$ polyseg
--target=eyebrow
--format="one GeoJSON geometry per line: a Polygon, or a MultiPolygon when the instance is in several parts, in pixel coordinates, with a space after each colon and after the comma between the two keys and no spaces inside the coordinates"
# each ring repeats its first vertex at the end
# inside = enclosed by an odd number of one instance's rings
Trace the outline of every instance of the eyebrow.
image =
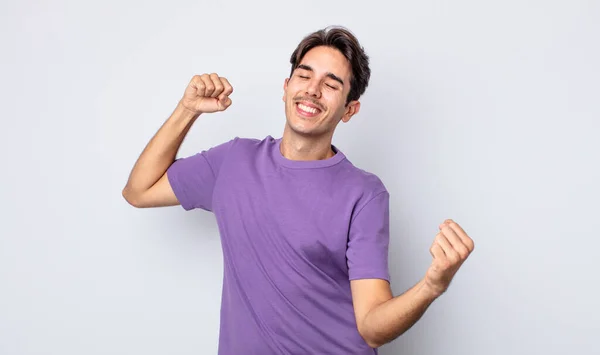
{"type": "MultiPolygon", "coordinates": [[[[343,80],[334,74],[330,72],[329,72],[325,75],[328,77],[336,81],[338,81],[343,87],[344,83],[343,80]]],[[[301,64],[297,66],[297,69],[301,69],[309,71],[314,72],[314,71],[310,66],[302,64],[301,64]]]]}

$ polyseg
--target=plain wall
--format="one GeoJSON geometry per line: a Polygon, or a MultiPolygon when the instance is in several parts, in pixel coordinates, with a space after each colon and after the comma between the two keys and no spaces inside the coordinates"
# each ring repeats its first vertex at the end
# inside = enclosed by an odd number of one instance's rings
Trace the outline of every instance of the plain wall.
{"type": "Polygon", "coordinates": [[[355,165],[378,175],[391,193],[391,266],[393,291],[399,295],[423,277],[432,259],[428,251],[440,222],[449,217],[461,224],[476,242],[476,248],[447,291],[407,333],[381,349],[382,355],[401,354],[598,354],[599,311],[600,143],[600,6],[598,1],[397,1],[393,2],[323,1],[226,1],[1,1],[0,10],[1,185],[0,242],[0,355],[53,354],[216,354],[222,274],[221,244],[213,214],[199,210],[187,212],[180,208],[134,209],[120,195],[132,166],[147,142],[171,113],[193,74],[217,72],[234,84],[233,105],[226,112],[200,117],[181,148],[179,157],[192,154],[235,137],[281,136],[284,124],[283,83],[290,71],[289,56],[304,35],[328,25],[345,25],[356,34],[371,58],[372,78],[358,115],[337,129],[334,142],[355,165]]]}

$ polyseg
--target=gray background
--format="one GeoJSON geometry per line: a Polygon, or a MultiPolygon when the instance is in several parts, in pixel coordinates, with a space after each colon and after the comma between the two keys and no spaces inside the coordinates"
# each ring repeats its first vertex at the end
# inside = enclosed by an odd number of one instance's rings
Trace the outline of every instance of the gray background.
{"type": "Polygon", "coordinates": [[[312,1],[292,2],[119,1],[2,1],[0,8],[1,63],[0,68],[1,125],[0,322],[0,354],[215,354],[217,347],[222,269],[221,246],[213,215],[203,211],[186,212],[179,207],[141,210],[129,206],[120,195],[130,170],[146,143],[171,113],[192,75],[211,71],[227,77],[234,86],[233,106],[226,112],[200,118],[181,147],[181,157],[237,137],[281,136],[284,123],[282,85],[289,72],[289,55],[305,34],[330,24],[343,24],[356,33],[372,60],[372,79],[358,116],[339,127],[333,141],[356,165],[379,175],[391,192],[391,267],[395,295],[404,291],[422,277],[431,260],[428,249],[441,221],[453,217],[476,240],[476,250],[457,275],[446,294],[434,303],[420,322],[399,339],[383,347],[380,354],[599,354],[600,350],[593,338],[600,330],[598,281],[600,171],[599,162],[600,5],[598,1],[399,1],[393,2],[312,1]]]}

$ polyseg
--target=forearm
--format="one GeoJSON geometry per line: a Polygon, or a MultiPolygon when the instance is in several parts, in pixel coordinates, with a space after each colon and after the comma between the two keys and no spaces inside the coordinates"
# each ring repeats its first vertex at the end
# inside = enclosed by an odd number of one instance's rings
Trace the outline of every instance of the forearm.
{"type": "Polygon", "coordinates": [[[149,142],[137,160],[130,174],[124,193],[129,194],[141,193],[147,190],[155,184],[164,174],[169,167],[174,162],[177,153],[185,137],[192,125],[199,115],[187,110],[179,103],[171,115],[160,128],[154,136],[149,142]]]}
{"type": "Polygon", "coordinates": [[[423,279],[406,292],[399,296],[393,298],[373,308],[365,317],[362,327],[364,336],[372,347],[378,347],[393,340],[402,334],[414,325],[422,316],[431,304],[440,295],[427,286],[423,279]]]}

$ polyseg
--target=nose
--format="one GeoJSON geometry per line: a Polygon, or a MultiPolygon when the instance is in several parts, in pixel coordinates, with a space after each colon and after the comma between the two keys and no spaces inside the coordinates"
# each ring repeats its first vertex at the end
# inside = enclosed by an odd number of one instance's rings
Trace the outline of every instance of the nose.
{"type": "Polygon", "coordinates": [[[320,98],[321,96],[320,85],[318,81],[319,80],[310,80],[307,84],[306,91],[306,95],[312,97],[316,98],[320,98]]]}

